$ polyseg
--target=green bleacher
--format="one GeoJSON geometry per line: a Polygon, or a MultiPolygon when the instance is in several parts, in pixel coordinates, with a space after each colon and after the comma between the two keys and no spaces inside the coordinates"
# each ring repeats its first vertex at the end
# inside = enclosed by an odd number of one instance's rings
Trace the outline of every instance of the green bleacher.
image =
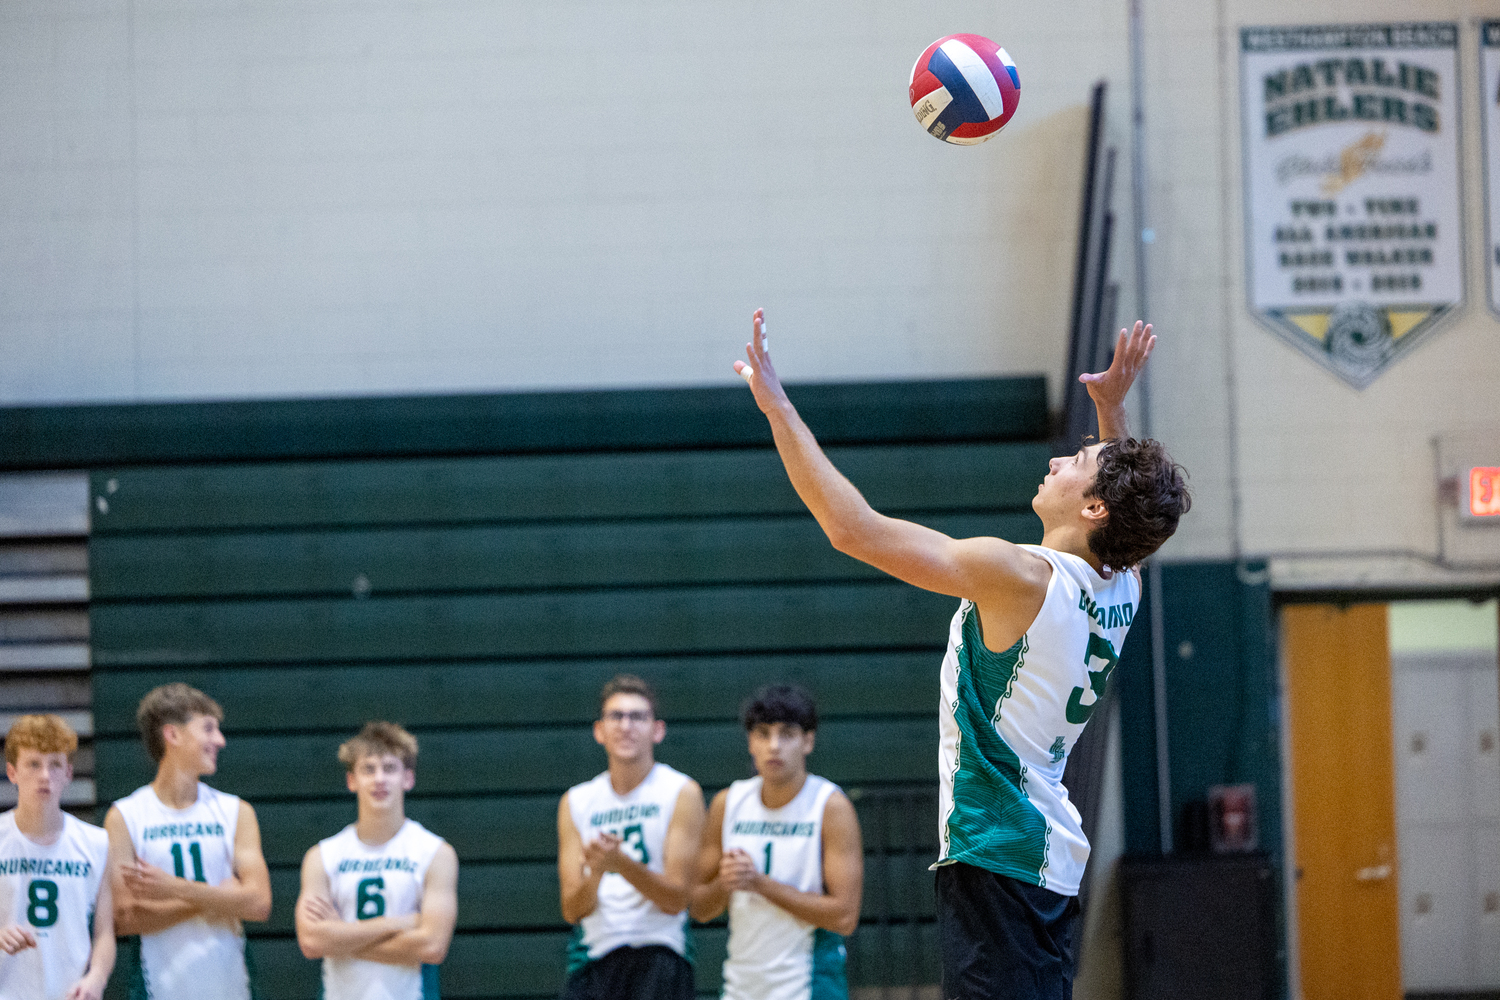
{"type": "MultiPolygon", "coordinates": [[[[799,503],[771,449],[766,425],[744,388],[694,389],[403,399],[48,408],[0,412],[11,467],[88,467],[95,506],[90,551],[97,777],[101,806],[149,780],[153,770],[134,730],[135,703],[153,685],[178,679],[207,690],[225,706],[227,743],[214,785],[250,799],[259,815],[276,898],[270,922],[248,928],[262,998],[311,1000],[319,994],[319,965],[302,959],[291,933],[298,865],[305,849],[354,818],[334,748],[368,718],[403,722],[423,746],[408,812],[454,844],[461,861],[458,932],[441,976],[446,998],[556,996],[567,929],[558,910],[554,844],[557,795],[605,766],[590,732],[599,685],[617,671],[637,672],[657,684],[669,728],[658,755],[714,790],[751,772],[736,715],[740,701],[762,682],[796,680],[816,693],[825,720],[811,767],[846,787],[860,812],[868,847],[864,925],[849,943],[852,986],[936,982],[929,865],[934,855],[937,670],[955,600],[914,590],[833,551],[799,503]]],[[[1023,378],[793,387],[791,393],[839,466],[879,509],[958,534],[1040,541],[1029,501],[1046,470],[1048,425],[1043,379],[1023,378]]],[[[721,925],[696,930],[700,991],[717,989],[726,933],[721,925]]]]}

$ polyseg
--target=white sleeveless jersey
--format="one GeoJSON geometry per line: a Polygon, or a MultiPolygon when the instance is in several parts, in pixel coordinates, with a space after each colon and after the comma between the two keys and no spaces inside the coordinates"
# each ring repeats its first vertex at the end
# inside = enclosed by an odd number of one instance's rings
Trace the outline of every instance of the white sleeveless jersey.
{"type": "MultiPolygon", "coordinates": [[[[728,955],[723,972],[724,1000],[844,1000],[848,997],[844,969],[845,948],[841,937],[798,918],[756,893],[738,890],[730,895],[728,955]]],[[[837,786],[822,777],[809,775],[794,799],[779,809],[768,809],[763,802],[761,777],[734,782],[727,792],[722,833],[722,850],[742,849],[773,879],[806,893],[824,892],[822,838],[824,811],[837,786]]]]}
{"type": "Polygon", "coordinates": [[[64,813],[64,827],[56,843],[46,847],[31,840],[18,829],[13,810],[0,815],[0,925],[17,925],[31,931],[38,944],[13,956],[0,955],[0,1000],[60,1000],[87,970],[92,946],[90,923],[106,869],[109,840],[104,830],[64,813]]]}
{"type": "MultiPolygon", "coordinates": [[[[332,899],[344,920],[353,921],[384,916],[399,917],[419,912],[428,868],[444,840],[409,818],[391,839],[378,846],[365,845],[357,836],[354,824],[319,843],[322,864],[329,881],[332,899]]],[[[348,957],[323,958],[323,999],[333,1000],[432,1000],[424,989],[423,966],[398,966],[348,957]]]]}
{"type": "MultiPolygon", "coordinates": [[[[200,782],[194,804],[181,810],[164,805],[149,784],[115,803],[126,825],[136,857],[177,876],[216,886],[233,876],[234,846],[241,799],[218,791],[200,782]]],[[[153,1000],[248,1000],[250,995],[243,930],[195,917],[155,934],[140,937],[140,970],[145,996],[153,1000]]]]}
{"type": "MultiPolygon", "coordinates": [[[[567,792],[569,814],[584,845],[602,833],[608,832],[622,838],[624,851],[654,872],[662,873],[665,839],[679,795],[690,779],[670,766],[657,762],[642,783],[623,796],[615,794],[607,771],[567,792]]],[[[568,973],[620,946],[664,945],[689,958],[686,934],[687,912],[666,914],[617,873],[606,873],[600,881],[595,910],[579,922],[568,950],[568,973]]]]}
{"type": "Polygon", "coordinates": [[[1140,578],[1133,572],[1116,572],[1105,580],[1081,557],[1034,545],[1024,547],[1049,562],[1052,569],[1043,606],[1023,637],[1003,653],[984,646],[977,609],[965,599],[953,619],[941,676],[940,763],[940,864],[960,861],[1065,895],[1077,895],[1090,849],[1078,813],[1061,782],[1067,758],[1105,688],[1140,600],[1140,578]]]}

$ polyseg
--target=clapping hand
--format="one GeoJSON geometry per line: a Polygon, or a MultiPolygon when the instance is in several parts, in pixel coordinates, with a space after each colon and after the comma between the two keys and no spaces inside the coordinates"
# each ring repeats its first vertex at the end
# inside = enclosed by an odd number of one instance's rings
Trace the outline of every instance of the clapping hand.
{"type": "Polygon", "coordinates": [[[728,891],[756,891],[756,886],[761,875],[750,855],[742,849],[734,848],[722,853],[719,876],[728,891]]]}

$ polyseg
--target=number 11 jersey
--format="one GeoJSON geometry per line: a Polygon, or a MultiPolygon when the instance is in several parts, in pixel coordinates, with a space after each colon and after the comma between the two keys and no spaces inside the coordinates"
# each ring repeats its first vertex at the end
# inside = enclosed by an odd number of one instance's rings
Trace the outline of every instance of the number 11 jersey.
{"type": "MultiPolygon", "coordinates": [[[[182,810],[164,805],[149,784],[114,804],[125,823],[137,859],[180,877],[216,886],[234,876],[234,848],[240,804],[239,798],[198,782],[196,802],[182,810]]],[[[242,928],[205,920],[201,915],[140,939],[140,981],[132,984],[132,996],[158,1000],[250,1000],[250,985],[244,957],[245,943],[242,928]]]]}
{"type": "MultiPolygon", "coordinates": [[[[443,840],[409,817],[392,837],[380,845],[368,845],[359,839],[353,824],[318,844],[321,861],[329,882],[332,900],[343,919],[350,922],[381,917],[401,917],[420,912],[426,875],[443,840]]],[[[328,957],[323,959],[323,997],[327,1000],[436,1000],[436,966],[399,966],[350,957],[328,957]]]]}

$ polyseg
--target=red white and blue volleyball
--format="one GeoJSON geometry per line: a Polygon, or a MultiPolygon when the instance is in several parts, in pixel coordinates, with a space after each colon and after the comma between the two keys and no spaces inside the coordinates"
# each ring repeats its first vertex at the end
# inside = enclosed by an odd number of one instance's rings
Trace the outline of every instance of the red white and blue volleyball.
{"type": "Polygon", "coordinates": [[[921,54],[913,68],[909,90],[912,109],[918,121],[929,134],[950,143],[969,145],[979,144],[997,133],[1012,117],[1019,103],[1019,77],[1015,64],[1005,50],[988,38],[973,34],[955,34],[936,40],[921,54]]]}

